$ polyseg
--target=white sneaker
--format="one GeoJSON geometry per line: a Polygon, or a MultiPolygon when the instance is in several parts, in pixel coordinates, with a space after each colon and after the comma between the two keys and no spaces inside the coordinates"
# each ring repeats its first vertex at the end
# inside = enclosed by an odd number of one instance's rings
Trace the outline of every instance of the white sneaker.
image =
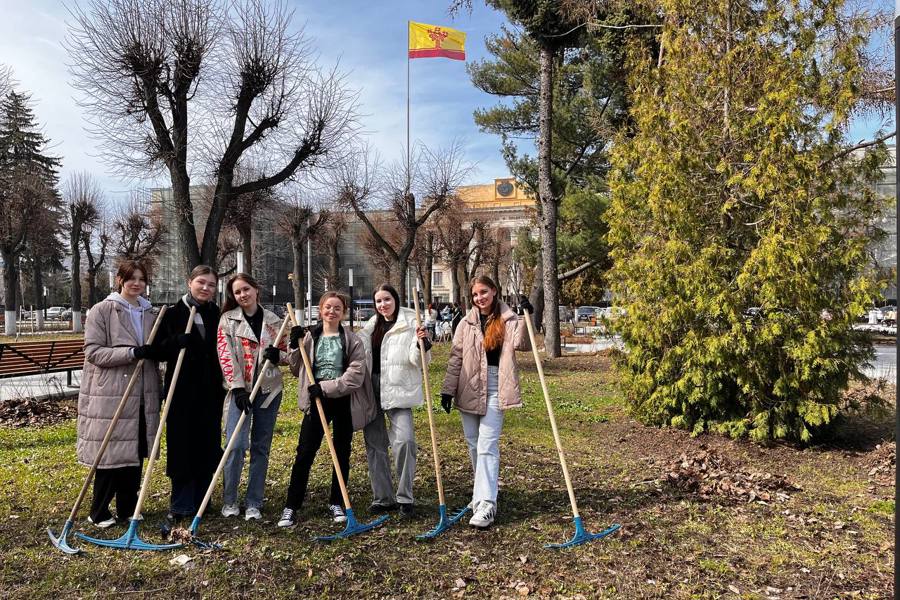
{"type": "Polygon", "coordinates": [[[280,519],[277,523],[277,527],[284,528],[293,527],[295,524],[295,510],[290,508],[284,508],[280,519]]]}
{"type": "Polygon", "coordinates": [[[496,511],[495,505],[487,501],[481,501],[475,510],[473,517],[469,520],[469,525],[480,528],[487,528],[494,522],[496,511]]]}
{"type": "Polygon", "coordinates": [[[234,516],[238,516],[240,513],[239,507],[236,505],[231,505],[226,504],[222,508],[221,512],[222,516],[227,518],[234,516]]]}
{"type": "Polygon", "coordinates": [[[116,521],[114,517],[111,517],[105,520],[95,523],[90,516],[87,518],[88,522],[101,529],[105,529],[115,525],[116,521]]]}
{"type": "Polygon", "coordinates": [[[335,523],[341,523],[346,522],[347,518],[345,513],[343,509],[340,505],[328,505],[328,509],[335,523]]]}
{"type": "Polygon", "coordinates": [[[253,507],[248,507],[245,512],[245,521],[256,520],[261,520],[261,512],[259,508],[253,507]]]}

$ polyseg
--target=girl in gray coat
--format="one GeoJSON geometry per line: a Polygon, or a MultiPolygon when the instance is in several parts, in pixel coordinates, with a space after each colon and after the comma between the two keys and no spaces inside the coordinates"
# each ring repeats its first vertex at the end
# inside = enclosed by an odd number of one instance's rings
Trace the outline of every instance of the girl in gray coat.
{"type": "Polygon", "coordinates": [[[136,361],[145,359],[140,377],[130,394],[96,473],[89,521],[101,528],[111,527],[117,521],[110,509],[110,503],[115,497],[118,517],[123,520],[131,516],[136,505],[143,459],[147,457],[159,422],[160,400],[160,377],[152,349],[146,342],[155,320],[150,303],[141,295],[146,291],[148,270],[142,262],[127,260],[120,263],[116,278],[117,290],[90,310],[85,327],[85,359],[79,393],[77,427],[77,456],[80,463],[87,465],[93,464],[114,413],[126,389],[136,361]]]}

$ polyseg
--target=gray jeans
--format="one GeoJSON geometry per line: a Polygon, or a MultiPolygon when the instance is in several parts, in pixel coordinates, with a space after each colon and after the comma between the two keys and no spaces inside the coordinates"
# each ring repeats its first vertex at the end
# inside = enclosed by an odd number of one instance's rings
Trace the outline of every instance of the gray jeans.
{"type": "MultiPolygon", "coordinates": [[[[245,502],[247,508],[262,508],[264,500],[264,491],[270,452],[276,420],[283,394],[278,393],[266,409],[260,407],[261,402],[255,402],[241,429],[235,445],[224,466],[223,481],[223,502],[227,505],[238,505],[238,490],[246,452],[250,450],[250,463],[245,502]]],[[[230,401],[226,419],[226,443],[232,436],[241,412],[229,394],[230,401]]]]}
{"type": "Polygon", "coordinates": [[[369,476],[373,494],[373,504],[388,506],[395,503],[412,504],[414,500],[412,491],[415,472],[417,446],[415,442],[412,409],[408,408],[400,408],[383,411],[380,406],[380,374],[373,374],[373,384],[379,414],[363,431],[366,448],[369,476]],[[396,495],[391,474],[392,470],[388,457],[388,445],[393,453],[393,471],[397,479],[396,495]],[[384,423],[386,415],[388,420],[388,426],[384,423]]]}

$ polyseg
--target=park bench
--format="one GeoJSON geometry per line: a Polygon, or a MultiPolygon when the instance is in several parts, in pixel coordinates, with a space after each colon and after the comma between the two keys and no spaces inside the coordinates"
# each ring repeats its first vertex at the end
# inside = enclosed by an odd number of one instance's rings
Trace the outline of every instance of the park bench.
{"type": "Polygon", "coordinates": [[[67,372],[67,385],[72,387],[72,371],[82,369],[84,361],[84,338],[67,340],[26,342],[10,344],[0,344],[0,379],[36,375],[59,372],[67,372]]]}

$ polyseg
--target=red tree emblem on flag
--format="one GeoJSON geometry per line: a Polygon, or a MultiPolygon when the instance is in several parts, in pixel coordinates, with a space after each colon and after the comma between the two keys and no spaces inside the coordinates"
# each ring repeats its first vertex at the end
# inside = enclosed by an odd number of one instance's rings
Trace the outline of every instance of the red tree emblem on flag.
{"type": "Polygon", "coordinates": [[[450,34],[447,32],[440,29],[442,28],[436,28],[428,30],[428,34],[431,39],[435,42],[435,48],[440,50],[443,40],[450,34]]]}

